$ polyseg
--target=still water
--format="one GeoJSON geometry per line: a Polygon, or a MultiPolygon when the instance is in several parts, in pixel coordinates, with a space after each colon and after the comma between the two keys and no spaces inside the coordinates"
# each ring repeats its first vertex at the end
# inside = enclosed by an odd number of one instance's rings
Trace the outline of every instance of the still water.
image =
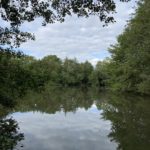
{"type": "Polygon", "coordinates": [[[15,150],[19,149],[20,150],[114,150],[118,149],[123,150],[150,150],[150,102],[149,98],[142,97],[130,95],[122,95],[112,94],[101,91],[94,89],[71,89],[51,88],[39,93],[33,92],[29,92],[24,98],[20,99],[18,105],[8,114],[6,118],[10,118],[11,117],[18,122],[20,128],[19,132],[24,133],[24,140],[19,141],[14,148],[15,150]]]}

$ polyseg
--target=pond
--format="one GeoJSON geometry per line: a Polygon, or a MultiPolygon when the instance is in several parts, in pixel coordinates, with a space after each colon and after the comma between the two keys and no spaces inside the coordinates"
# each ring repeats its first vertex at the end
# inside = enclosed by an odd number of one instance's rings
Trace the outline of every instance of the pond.
{"type": "Polygon", "coordinates": [[[41,92],[35,92],[29,91],[26,96],[18,100],[17,106],[6,115],[6,118],[11,118],[17,122],[20,128],[19,132],[24,134],[24,138],[20,139],[13,148],[15,150],[85,150],[114,150],[118,149],[123,150],[150,150],[150,101],[148,97],[142,97],[129,94],[128,95],[114,94],[102,91],[96,89],[66,88],[55,87],[49,88],[41,92]]]}

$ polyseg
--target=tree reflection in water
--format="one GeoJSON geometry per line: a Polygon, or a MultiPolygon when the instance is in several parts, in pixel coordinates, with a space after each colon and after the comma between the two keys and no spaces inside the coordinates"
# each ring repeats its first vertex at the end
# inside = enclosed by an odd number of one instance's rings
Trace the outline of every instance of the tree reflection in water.
{"type": "Polygon", "coordinates": [[[95,100],[102,94],[100,93],[99,93],[98,89],[94,89],[76,88],[72,88],[54,87],[50,87],[39,93],[32,91],[28,92],[28,94],[24,97],[22,99],[18,100],[19,102],[17,106],[16,105],[15,110],[16,112],[20,111],[18,112],[39,111],[45,113],[51,114],[55,114],[56,112],[63,111],[64,113],[71,112],[76,112],[78,108],[85,108],[85,110],[89,109],[92,105],[95,100]]]}
{"type": "MultiPolygon", "coordinates": [[[[20,141],[24,139],[24,134],[20,133],[19,134],[19,129],[18,124],[14,119],[10,118],[8,119],[0,119],[0,150],[13,150],[13,149],[18,143],[20,141]]],[[[22,148],[22,145],[21,146],[22,148]]]]}
{"type": "Polygon", "coordinates": [[[103,103],[101,106],[103,109],[103,119],[108,120],[110,120],[112,124],[111,132],[108,136],[111,140],[116,142],[117,144],[118,142],[118,150],[149,150],[150,146],[150,118],[149,120],[150,114],[150,101],[146,98],[133,96],[129,95],[127,96],[115,95],[111,95],[108,99],[107,103],[103,103]]]}
{"type": "MultiPolygon", "coordinates": [[[[83,108],[87,110],[92,107],[93,102],[97,107],[96,109],[102,110],[102,115],[104,120],[108,120],[111,121],[111,128],[110,132],[108,136],[110,140],[114,141],[118,146],[117,150],[149,150],[150,146],[150,103],[149,98],[142,97],[128,94],[129,95],[118,95],[106,92],[100,92],[95,89],[91,89],[69,88],[48,87],[40,93],[35,92],[31,91],[24,97],[18,100],[18,105],[15,107],[13,112],[36,112],[38,111],[42,113],[53,114],[62,111],[66,114],[68,112],[76,112],[79,108],[83,108]]],[[[11,149],[16,146],[18,141],[24,139],[24,135],[18,132],[18,125],[16,121],[12,119],[1,120],[0,125],[0,149],[4,150],[11,149]]],[[[0,111],[0,116],[2,111],[0,111]]]]}

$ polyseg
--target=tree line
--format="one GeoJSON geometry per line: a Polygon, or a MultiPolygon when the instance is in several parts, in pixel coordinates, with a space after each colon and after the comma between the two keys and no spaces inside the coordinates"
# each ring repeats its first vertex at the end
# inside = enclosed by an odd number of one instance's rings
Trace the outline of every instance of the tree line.
{"type": "Polygon", "coordinates": [[[34,57],[28,56],[20,52],[13,51],[13,50],[0,47],[0,102],[6,105],[11,105],[11,99],[21,96],[27,92],[25,91],[32,89],[36,90],[40,90],[47,84],[53,85],[70,86],[96,86],[102,88],[106,88],[110,89],[114,91],[129,92],[144,94],[150,94],[150,39],[150,0],[142,0],[138,2],[138,6],[135,13],[131,19],[128,23],[124,31],[117,39],[117,43],[110,47],[111,58],[105,60],[97,63],[96,67],[93,67],[90,62],[79,63],[76,59],[69,59],[67,58],[63,61],[55,55],[47,56],[40,60],[35,59],[34,57]]]}
{"type": "Polygon", "coordinates": [[[112,89],[122,91],[127,91],[145,94],[150,94],[150,1],[148,0],[142,0],[138,2],[138,6],[135,13],[132,18],[128,23],[123,33],[119,36],[117,40],[117,44],[112,46],[109,50],[111,54],[111,58],[109,66],[109,70],[111,75],[110,81],[110,85],[112,89]]]}
{"type": "Polygon", "coordinates": [[[66,87],[75,86],[81,87],[82,86],[94,86],[105,87],[105,81],[106,77],[101,69],[102,69],[103,63],[101,62],[98,63],[95,68],[93,67],[91,63],[87,61],[85,62],[80,63],[75,59],[70,59],[66,58],[65,60],[61,60],[61,59],[54,55],[50,55],[38,60],[33,57],[29,56],[26,55],[20,52],[16,52],[11,50],[1,49],[0,54],[0,80],[1,80],[0,84],[1,88],[0,91],[0,95],[1,103],[3,103],[7,105],[10,104],[11,99],[19,97],[23,95],[29,90],[42,90],[47,84],[53,86],[55,85],[60,86],[66,87]]]}

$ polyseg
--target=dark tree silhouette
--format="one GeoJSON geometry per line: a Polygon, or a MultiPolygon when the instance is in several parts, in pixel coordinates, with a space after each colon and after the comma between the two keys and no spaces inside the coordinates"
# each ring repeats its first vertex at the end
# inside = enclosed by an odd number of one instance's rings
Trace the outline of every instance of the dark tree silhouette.
{"type": "MultiPolygon", "coordinates": [[[[48,23],[54,23],[57,21],[62,22],[64,21],[66,16],[69,15],[75,14],[79,17],[88,17],[91,15],[95,15],[99,17],[101,21],[105,23],[105,25],[106,25],[111,22],[115,21],[112,14],[116,12],[116,6],[114,0],[40,0],[0,0],[0,8],[1,20],[8,22],[10,25],[10,27],[0,27],[0,45],[3,45],[18,46],[22,43],[29,39],[34,39],[33,35],[27,32],[21,32],[19,28],[23,22],[30,22],[34,21],[37,17],[39,17],[43,18],[43,22],[42,25],[46,25],[48,23]]],[[[121,0],[119,1],[126,2],[131,1],[129,0],[121,0]]]]}
{"type": "MultiPolygon", "coordinates": [[[[18,142],[24,139],[24,134],[18,132],[19,129],[18,124],[14,119],[10,118],[8,119],[0,119],[0,149],[3,150],[14,150],[12,149],[16,146],[18,142]]],[[[22,145],[21,146],[22,148],[22,145]]]]}

